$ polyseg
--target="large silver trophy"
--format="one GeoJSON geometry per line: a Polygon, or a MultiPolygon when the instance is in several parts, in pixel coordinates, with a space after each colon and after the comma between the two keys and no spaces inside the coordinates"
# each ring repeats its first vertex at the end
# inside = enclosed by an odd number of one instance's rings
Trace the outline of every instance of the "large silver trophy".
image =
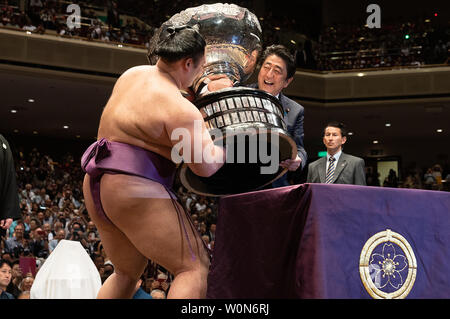
{"type": "Polygon", "coordinates": [[[211,177],[205,178],[195,175],[186,164],[181,165],[180,180],[187,189],[196,193],[209,196],[219,196],[247,192],[263,188],[285,174],[286,170],[279,167],[279,162],[288,158],[295,159],[297,151],[296,144],[287,132],[283,109],[278,99],[263,91],[240,86],[253,74],[262,47],[261,40],[262,31],[257,17],[247,9],[233,4],[216,3],[189,8],[171,17],[165,24],[177,26],[188,25],[197,28],[207,42],[205,72],[194,81],[193,87],[197,94],[208,80],[208,76],[224,74],[235,84],[233,88],[226,88],[197,98],[193,103],[198,107],[215,142],[226,147],[227,159],[223,167],[211,177]]]}

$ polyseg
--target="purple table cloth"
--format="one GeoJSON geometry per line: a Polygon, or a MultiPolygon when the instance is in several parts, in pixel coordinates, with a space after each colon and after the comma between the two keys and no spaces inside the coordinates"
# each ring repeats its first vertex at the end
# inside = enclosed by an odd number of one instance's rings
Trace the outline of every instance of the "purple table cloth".
{"type": "Polygon", "coordinates": [[[405,298],[450,298],[450,193],[445,192],[346,185],[304,184],[223,197],[220,201],[215,246],[208,281],[207,298],[405,298]]]}

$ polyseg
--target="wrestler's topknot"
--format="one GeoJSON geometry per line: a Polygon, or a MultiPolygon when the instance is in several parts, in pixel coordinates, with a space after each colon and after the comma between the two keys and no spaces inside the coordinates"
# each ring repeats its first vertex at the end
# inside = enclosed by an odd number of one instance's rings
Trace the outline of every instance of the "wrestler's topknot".
{"type": "Polygon", "coordinates": [[[190,57],[194,59],[195,64],[204,53],[204,50],[206,46],[206,42],[195,26],[181,25],[182,26],[167,25],[163,24],[157,31],[150,42],[148,56],[150,64],[155,64],[158,57],[170,62],[174,62],[186,57],[190,57]]]}

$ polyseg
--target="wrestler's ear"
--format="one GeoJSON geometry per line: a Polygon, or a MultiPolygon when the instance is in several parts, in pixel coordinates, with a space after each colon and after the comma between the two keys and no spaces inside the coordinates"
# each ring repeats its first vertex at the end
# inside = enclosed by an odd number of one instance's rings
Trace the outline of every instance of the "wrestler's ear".
{"type": "Polygon", "coordinates": [[[192,62],[194,62],[192,58],[186,58],[184,59],[183,60],[183,66],[186,71],[190,69],[194,63],[192,62]]]}

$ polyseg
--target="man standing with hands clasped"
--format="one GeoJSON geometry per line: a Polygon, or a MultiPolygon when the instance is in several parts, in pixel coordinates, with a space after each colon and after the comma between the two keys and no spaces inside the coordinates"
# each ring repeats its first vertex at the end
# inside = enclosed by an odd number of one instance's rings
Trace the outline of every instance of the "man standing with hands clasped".
{"type": "Polygon", "coordinates": [[[343,123],[331,122],[326,126],[324,131],[323,142],[327,149],[327,156],[319,159],[309,164],[308,168],[307,183],[347,184],[362,185],[366,185],[364,166],[365,168],[364,160],[358,157],[346,154],[342,152],[343,146],[347,139],[347,131],[343,123]]]}

